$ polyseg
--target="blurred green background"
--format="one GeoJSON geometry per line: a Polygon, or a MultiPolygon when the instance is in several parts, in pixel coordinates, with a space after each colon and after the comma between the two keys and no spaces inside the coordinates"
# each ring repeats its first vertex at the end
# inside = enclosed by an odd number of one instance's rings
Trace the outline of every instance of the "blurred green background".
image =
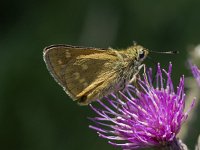
{"type": "MultiPolygon", "coordinates": [[[[41,1],[37,0],[4,0],[1,1],[0,18],[0,104],[0,149],[13,150],[97,150],[104,149],[106,150],[117,149],[108,144],[106,140],[98,138],[98,135],[87,126],[91,123],[86,117],[95,115],[88,107],[81,107],[74,103],[57,84],[49,74],[44,63],[42,54],[43,48],[52,44],[56,44],[63,43],[72,45],[100,47],[126,48],[131,45],[133,40],[147,48],[155,51],[174,50],[180,50],[180,55],[170,55],[152,54],[151,56],[155,62],[161,62],[162,67],[167,68],[168,62],[172,60],[173,66],[173,76],[176,84],[181,74],[191,75],[185,65],[188,55],[186,50],[188,46],[200,43],[200,0],[177,0],[173,1],[165,0],[153,0],[149,1],[145,0],[103,0],[99,1],[95,0],[65,0],[49,1],[45,0],[41,1]]],[[[185,140],[186,144],[193,150],[200,129],[197,117],[190,127],[190,133],[185,140]]],[[[155,64],[146,59],[147,66],[155,67],[155,64]]]]}

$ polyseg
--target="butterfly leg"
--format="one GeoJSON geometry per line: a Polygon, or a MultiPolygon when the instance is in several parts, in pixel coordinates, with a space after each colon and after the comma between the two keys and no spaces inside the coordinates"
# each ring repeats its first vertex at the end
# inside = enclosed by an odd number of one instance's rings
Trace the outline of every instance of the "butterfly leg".
{"type": "Polygon", "coordinates": [[[143,72],[145,79],[146,77],[146,68],[145,64],[143,64],[139,66],[138,69],[138,70],[133,76],[129,82],[129,84],[132,84],[136,89],[141,90],[142,90],[138,82],[139,79],[140,81],[140,75],[138,74],[141,69],[144,68],[144,74],[143,72]]]}
{"type": "Polygon", "coordinates": [[[144,74],[146,74],[146,68],[145,64],[143,64],[139,66],[137,72],[134,74],[129,82],[129,84],[136,82],[136,77],[139,72],[143,67],[144,69],[144,74]]]}

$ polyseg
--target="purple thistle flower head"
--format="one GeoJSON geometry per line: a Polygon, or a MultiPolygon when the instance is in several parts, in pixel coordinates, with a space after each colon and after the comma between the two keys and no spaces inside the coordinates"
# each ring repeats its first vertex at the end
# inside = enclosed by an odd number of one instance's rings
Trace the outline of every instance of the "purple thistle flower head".
{"type": "Polygon", "coordinates": [[[98,116],[90,119],[95,122],[95,125],[90,125],[90,128],[96,130],[100,137],[108,139],[110,144],[121,147],[121,148],[126,150],[149,147],[154,147],[167,145],[175,140],[177,134],[180,130],[182,124],[186,119],[188,117],[188,113],[194,105],[194,100],[187,112],[184,112],[185,103],[184,82],[184,76],[180,77],[180,82],[175,92],[172,81],[171,76],[172,69],[172,65],[170,62],[168,71],[160,68],[160,64],[158,64],[157,73],[155,78],[156,82],[155,88],[152,83],[153,79],[152,75],[152,71],[150,68],[147,72],[147,74],[143,75],[142,79],[138,80],[138,84],[139,88],[137,88],[132,85],[128,85],[124,91],[119,91],[119,95],[113,93],[107,97],[104,96],[105,102],[98,100],[98,102],[101,106],[97,108],[92,105],[90,105],[92,109],[96,112],[98,116]],[[162,74],[166,74],[166,79],[164,79],[162,74]]]}
{"type": "Polygon", "coordinates": [[[196,65],[192,65],[190,62],[190,68],[191,66],[192,73],[198,84],[200,87],[200,71],[196,65]]]}

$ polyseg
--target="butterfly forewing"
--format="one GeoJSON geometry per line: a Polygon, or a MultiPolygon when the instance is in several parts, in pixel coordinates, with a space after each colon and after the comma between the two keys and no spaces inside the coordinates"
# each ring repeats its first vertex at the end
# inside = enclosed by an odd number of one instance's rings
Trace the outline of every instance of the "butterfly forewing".
{"type": "Polygon", "coordinates": [[[100,96],[99,94],[103,95],[107,92],[109,85],[113,83],[117,77],[116,71],[113,67],[113,62],[116,62],[117,58],[116,53],[111,50],[100,49],[92,48],[87,48],[70,46],[62,45],[56,45],[45,48],[44,53],[44,59],[46,63],[47,67],[52,74],[55,79],[64,89],[69,96],[74,100],[80,100],[80,103],[87,104],[94,100],[100,96]]]}

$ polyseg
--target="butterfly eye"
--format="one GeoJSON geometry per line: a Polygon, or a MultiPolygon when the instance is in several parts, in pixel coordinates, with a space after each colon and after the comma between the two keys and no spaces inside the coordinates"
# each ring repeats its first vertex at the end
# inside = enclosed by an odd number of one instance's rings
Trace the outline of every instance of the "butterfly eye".
{"type": "Polygon", "coordinates": [[[143,59],[145,55],[145,51],[144,50],[140,51],[139,58],[139,59],[143,59]]]}

